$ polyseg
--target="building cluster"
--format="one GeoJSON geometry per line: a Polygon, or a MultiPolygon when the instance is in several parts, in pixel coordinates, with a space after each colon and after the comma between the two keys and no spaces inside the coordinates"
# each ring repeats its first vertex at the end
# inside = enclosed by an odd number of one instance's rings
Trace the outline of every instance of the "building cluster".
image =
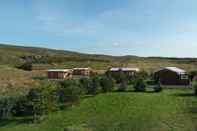
{"type": "MultiPolygon", "coordinates": [[[[188,75],[185,70],[175,67],[164,67],[154,73],[154,78],[155,80],[160,82],[160,84],[165,85],[188,85],[190,84],[190,80],[188,75]]],[[[49,79],[62,80],[69,78],[70,78],[74,75],[85,76],[89,76],[93,70],[90,68],[74,68],[72,69],[52,69],[48,70],[48,77],[49,79]]],[[[116,74],[121,72],[127,75],[128,76],[133,76],[137,73],[141,71],[140,70],[139,68],[134,68],[114,67],[107,70],[113,75],[117,75],[116,74]]]]}

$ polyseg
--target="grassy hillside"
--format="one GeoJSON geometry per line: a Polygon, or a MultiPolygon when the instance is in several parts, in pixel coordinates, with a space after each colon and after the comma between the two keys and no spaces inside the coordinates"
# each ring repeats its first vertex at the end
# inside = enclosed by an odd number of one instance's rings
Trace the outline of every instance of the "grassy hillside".
{"type": "Polygon", "coordinates": [[[196,112],[197,107],[196,105],[197,99],[191,94],[192,90],[187,90],[176,89],[172,90],[166,90],[161,93],[139,93],[131,92],[119,93],[115,93],[101,94],[94,97],[89,97],[84,99],[78,104],[73,105],[64,111],[62,111],[49,115],[46,121],[45,121],[40,124],[31,124],[25,123],[24,124],[22,120],[18,120],[7,123],[6,122],[0,123],[0,130],[3,131],[55,131],[63,131],[66,127],[70,131],[197,131],[197,116],[196,112]]]}
{"type": "Polygon", "coordinates": [[[62,68],[85,67],[91,67],[98,72],[104,72],[110,67],[118,66],[129,67],[138,67],[145,70],[149,72],[153,72],[158,69],[165,66],[174,66],[182,68],[189,72],[189,71],[197,69],[197,59],[193,58],[186,58],[182,59],[174,58],[170,58],[150,57],[146,58],[134,56],[120,56],[94,55],[86,54],[68,51],[50,49],[42,48],[29,47],[17,46],[6,45],[0,44],[0,83],[1,81],[0,88],[1,88],[0,93],[7,92],[14,87],[15,89],[28,88],[33,86],[31,85],[36,83],[34,77],[46,76],[46,70],[50,68],[62,68]],[[29,72],[17,69],[15,67],[24,63],[25,62],[29,62],[33,63],[33,71],[29,72]]]}
{"type": "Polygon", "coordinates": [[[27,47],[17,46],[13,46],[0,44],[0,64],[9,65],[13,66],[26,62],[32,62],[34,66],[34,69],[41,70],[43,69],[65,67],[63,68],[82,67],[87,67],[87,66],[91,67],[95,69],[102,70],[112,66],[120,66],[139,67],[149,71],[153,71],[161,67],[168,66],[175,66],[183,68],[189,71],[190,70],[195,69],[197,66],[197,59],[193,58],[170,58],[152,57],[142,58],[144,57],[130,56],[117,56],[97,55],[93,55],[74,52],[69,51],[57,50],[42,48],[27,47]]]}

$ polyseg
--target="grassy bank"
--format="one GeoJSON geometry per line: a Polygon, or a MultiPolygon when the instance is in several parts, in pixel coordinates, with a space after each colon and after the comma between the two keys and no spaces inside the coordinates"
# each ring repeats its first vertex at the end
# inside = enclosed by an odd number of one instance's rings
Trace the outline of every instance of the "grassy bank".
{"type": "Polygon", "coordinates": [[[71,130],[94,131],[114,131],[126,131],[128,130],[137,131],[195,131],[197,128],[197,113],[196,115],[197,107],[197,99],[192,94],[192,90],[186,89],[169,89],[159,93],[140,93],[132,92],[118,93],[118,92],[103,94],[98,95],[94,97],[88,97],[84,99],[79,103],[72,106],[62,111],[51,114],[47,117],[47,119],[40,124],[36,124],[25,123],[21,120],[18,120],[6,123],[5,121],[0,124],[0,130],[3,131],[52,131],[56,130],[58,131],[62,131],[66,128],[71,130]]]}

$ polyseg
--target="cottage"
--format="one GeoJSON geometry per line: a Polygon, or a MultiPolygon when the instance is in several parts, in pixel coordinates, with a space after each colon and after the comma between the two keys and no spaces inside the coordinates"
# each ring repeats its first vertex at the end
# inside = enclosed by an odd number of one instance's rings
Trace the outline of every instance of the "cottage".
{"type": "Polygon", "coordinates": [[[72,70],[70,69],[52,69],[48,70],[48,79],[60,79],[61,80],[72,77],[72,70]]]}
{"type": "Polygon", "coordinates": [[[108,71],[108,72],[112,77],[118,81],[119,78],[121,74],[122,73],[126,75],[126,77],[131,78],[137,73],[141,70],[138,68],[110,68],[108,71]]]}
{"type": "Polygon", "coordinates": [[[91,72],[91,68],[73,68],[73,75],[78,75],[85,76],[89,76],[91,72]]]}
{"type": "Polygon", "coordinates": [[[189,85],[190,83],[189,76],[185,73],[187,72],[183,70],[176,67],[166,67],[159,70],[160,71],[155,72],[155,80],[159,81],[162,85],[189,85]]]}

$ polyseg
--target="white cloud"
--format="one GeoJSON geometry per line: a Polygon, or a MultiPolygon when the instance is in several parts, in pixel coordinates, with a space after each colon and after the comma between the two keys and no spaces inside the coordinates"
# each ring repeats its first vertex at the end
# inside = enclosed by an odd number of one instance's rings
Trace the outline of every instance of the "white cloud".
{"type": "Polygon", "coordinates": [[[116,47],[121,45],[120,44],[119,42],[118,42],[114,42],[112,45],[116,47]]]}

